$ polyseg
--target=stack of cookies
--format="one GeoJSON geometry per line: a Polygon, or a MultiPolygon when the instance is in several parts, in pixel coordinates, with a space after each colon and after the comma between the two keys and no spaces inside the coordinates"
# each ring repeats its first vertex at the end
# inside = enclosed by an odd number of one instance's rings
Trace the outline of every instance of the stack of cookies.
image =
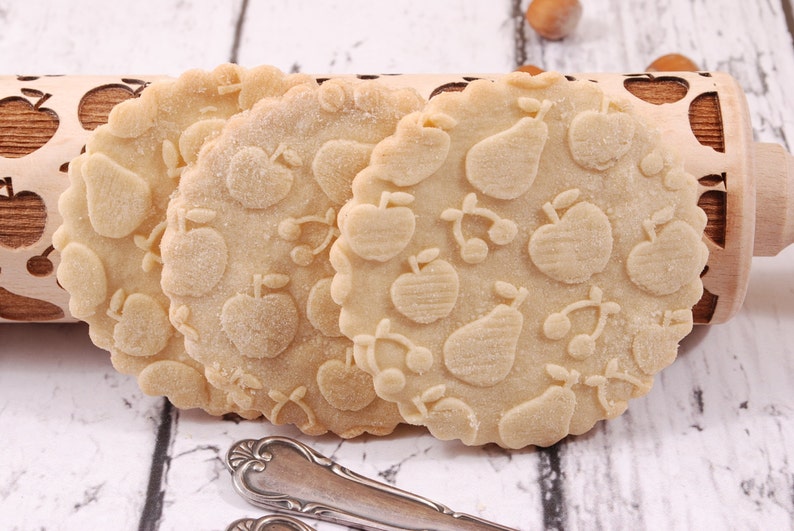
{"type": "Polygon", "coordinates": [[[211,72],[193,71],[149,86],[139,98],[119,104],[70,166],[70,186],[59,205],[64,221],[53,240],[62,257],[57,279],[70,294],[70,313],[88,322],[93,342],[109,351],[116,370],[135,375],[144,393],[167,396],[176,406],[293,424],[306,434],[385,435],[402,422],[426,426],[434,436],[475,445],[495,443],[507,448],[550,444],[624,412],[629,399],[649,392],[654,374],[675,360],[678,343],[692,328],[692,308],[703,292],[700,277],[709,253],[700,239],[707,219],[697,204],[697,184],[673,149],[624,102],[611,100],[594,82],[570,80],[556,73],[513,73],[494,80],[475,80],[459,91],[443,92],[426,101],[415,90],[389,88],[375,80],[287,75],[269,66],[249,70],[225,64],[211,72]]]}

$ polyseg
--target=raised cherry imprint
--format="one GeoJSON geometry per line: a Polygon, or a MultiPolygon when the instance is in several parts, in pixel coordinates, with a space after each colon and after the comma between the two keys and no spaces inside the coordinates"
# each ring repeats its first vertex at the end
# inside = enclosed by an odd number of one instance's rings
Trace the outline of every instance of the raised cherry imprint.
{"type": "Polygon", "coordinates": [[[608,398],[608,386],[610,380],[617,380],[629,383],[635,387],[638,391],[638,395],[646,394],[650,389],[651,384],[635,376],[631,375],[626,372],[620,372],[617,358],[613,358],[607,364],[603,375],[591,375],[586,377],[583,383],[588,386],[596,388],[598,401],[605,413],[606,419],[612,419],[622,414],[627,409],[627,402],[624,400],[615,401],[608,398]]]}
{"type": "Polygon", "coordinates": [[[544,204],[542,209],[551,222],[536,229],[529,240],[528,251],[532,261],[543,273],[556,280],[570,284],[585,282],[594,274],[601,272],[606,267],[612,252],[613,241],[611,225],[608,218],[598,206],[585,201],[576,203],[580,194],[580,189],[571,189],[557,195],[552,201],[544,204]],[[567,209],[561,218],[557,211],[567,209]]]}
{"type": "Polygon", "coordinates": [[[249,358],[273,358],[279,355],[292,343],[298,330],[299,318],[297,307],[292,296],[286,293],[278,293],[262,294],[263,287],[273,290],[278,290],[286,286],[290,280],[287,275],[277,274],[257,275],[253,276],[253,296],[241,292],[227,300],[222,307],[221,316],[222,329],[241,354],[249,358]]]}
{"type": "Polygon", "coordinates": [[[598,319],[594,330],[589,334],[577,334],[570,341],[567,348],[568,354],[576,359],[583,360],[595,354],[596,341],[603,332],[609,315],[618,313],[621,309],[620,305],[612,301],[603,301],[603,291],[594,285],[589,291],[589,298],[572,303],[559,312],[552,313],[546,318],[543,324],[543,332],[546,337],[552,340],[560,340],[567,336],[570,331],[572,324],[568,314],[587,308],[597,308],[598,319]]]}
{"type": "Polygon", "coordinates": [[[407,383],[404,369],[420,375],[433,366],[433,356],[429,349],[415,344],[407,337],[401,334],[391,331],[391,320],[384,318],[378,323],[374,335],[358,335],[353,338],[355,362],[374,376],[374,387],[379,396],[386,398],[402,391],[407,383]],[[379,360],[379,353],[378,348],[383,341],[395,344],[402,350],[402,360],[379,360]],[[384,365],[400,365],[388,367],[384,365]]]}
{"type": "Polygon", "coordinates": [[[309,224],[319,224],[326,231],[320,242],[313,246],[306,243],[301,243],[295,246],[290,252],[290,257],[295,264],[301,266],[308,266],[313,262],[315,257],[328,248],[339,234],[336,224],[336,211],[330,207],[323,216],[309,215],[298,218],[287,218],[281,221],[278,226],[278,233],[281,238],[287,241],[298,241],[304,235],[303,226],[309,224]]]}
{"type": "Polygon", "coordinates": [[[491,222],[487,234],[490,241],[496,245],[506,245],[512,242],[516,235],[518,230],[516,223],[511,220],[502,218],[492,210],[477,206],[477,197],[475,193],[469,193],[464,198],[461,209],[447,208],[441,214],[441,219],[452,223],[452,234],[460,249],[460,256],[466,263],[473,264],[481,263],[487,258],[489,251],[488,244],[482,239],[478,237],[466,238],[463,233],[463,221],[466,215],[483,218],[491,222]]]}

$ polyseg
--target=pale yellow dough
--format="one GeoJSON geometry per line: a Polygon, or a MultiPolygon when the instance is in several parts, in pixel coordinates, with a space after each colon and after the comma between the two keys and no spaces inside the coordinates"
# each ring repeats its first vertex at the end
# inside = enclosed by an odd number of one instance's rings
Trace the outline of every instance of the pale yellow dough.
{"type": "Polygon", "coordinates": [[[224,392],[207,383],[203,366],[186,355],[182,336],[169,324],[169,302],[160,288],[160,240],[163,231],[167,204],[185,166],[193,162],[206,139],[216,136],[228,117],[248,108],[264,97],[278,97],[297,84],[315,84],[311,77],[303,75],[286,75],[271,66],[247,70],[235,65],[223,65],[210,72],[193,70],[175,80],[158,82],[145,89],[140,97],[120,104],[110,113],[108,124],[100,127],[90,136],[84,153],[69,164],[70,187],[60,197],[59,206],[64,222],[52,239],[61,256],[57,279],[69,291],[71,315],[89,322],[91,339],[100,347],[109,350],[114,367],[121,372],[135,375],[142,390],[149,395],[165,395],[179,408],[201,408],[215,415],[236,412],[249,418],[260,414],[235,405],[224,392]]]}
{"type": "Polygon", "coordinates": [[[274,424],[292,423],[309,435],[331,431],[347,438],[366,432],[382,435],[391,432],[401,419],[395,405],[376,397],[370,376],[355,365],[352,342],[341,334],[338,324],[339,308],[330,297],[332,270],[327,252],[338,233],[335,215],[350,195],[350,182],[365,165],[375,144],[393,132],[399,118],[422,107],[423,101],[413,90],[388,90],[376,82],[332,79],[317,87],[296,87],[280,99],[263,101],[247,112],[230,119],[220,136],[202,151],[197,163],[183,174],[180,186],[168,208],[168,222],[161,244],[163,263],[162,287],[171,299],[171,319],[185,338],[186,351],[205,367],[211,383],[228,393],[241,408],[262,411],[274,424]]]}
{"type": "Polygon", "coordinates": [[[463,92],[438,94],[420,111],[402,118],[394,135],[375,146],[370,163],[353,181],[353,198],[338,215],[341,234],[330,254],[336,273],[330,293],[342,307],[340,329],[354,341],[355,364],[372,375],[377,395],[396,404],[406,421],[427,426],[436,437],[477,445],[492,442],[508,448],[552,444],[570,433],[583,434],[598,421],[622,414],[630,398],[646,394],[655,374],[674,360],[679,342],[692,328],[692,308],[703,292],[699,276],[708,258],[701,236],[707,219],[697,204],[696,183],[656,131],[643,122],[625,102],[610,101],[593,81],[569,81],[554,72],[533,77],[516,72],[495,81],[473,81],[463,92]]]}

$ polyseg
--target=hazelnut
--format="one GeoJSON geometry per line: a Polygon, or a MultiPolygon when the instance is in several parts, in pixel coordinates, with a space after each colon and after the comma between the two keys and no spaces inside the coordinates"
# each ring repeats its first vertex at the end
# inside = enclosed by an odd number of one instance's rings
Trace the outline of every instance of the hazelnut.
{"type": "Polygon", "coordinates": [[[535,65],[530,64],[526,64],[520,66],[516,68],[516,71],[524,72],[528,73],[532,75],[536,75],[545,71],[539,67],[535,65]]]}
{"type": "Polygon", "coordinates": [[[671,54],[663,55],[655,60],[647,67],[646,71],[651,72],[691,71],[696,71],[700,70],[696,64],[686,56],[675,53],[671,54]]]}
{"type": "Polygon", "coordinates": [[[582,7],[579,0],[532,0],[526,12],[526,18],[531,27],[541,36],[550,40],[559,40],[567,36],[574,30],[582,15],[582,7]]]}

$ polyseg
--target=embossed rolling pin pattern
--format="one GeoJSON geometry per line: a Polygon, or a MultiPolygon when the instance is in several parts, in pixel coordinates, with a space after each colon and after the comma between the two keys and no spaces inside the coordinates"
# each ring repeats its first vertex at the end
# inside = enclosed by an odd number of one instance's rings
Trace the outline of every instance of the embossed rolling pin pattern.
{"type": "MultiPolygon", "coordinates": [[[[701,324],[726,322],[741,306],[746,288],[751,255],[772,256],[791,242],[794,231],[790,217],[792,158],[780,145],[754,143],[743,93],[732,77],[719,73],[679,73],[655,77],[649,74],[589,74],[575,77],[597,81],[602,89],[613,98],[627,101],[662,132],[683,158],[686,171],[698,178],[699,204],[709,216],[704,238],[711,254],[703,276],[704,293],[694,309],[694,321],[701,324]]],[[[61,220],[57,207],[58,196],[68,187],[68,164],[82,149],[89,133],[105,121],[114,104],[139,96],[147,85],[159,77],[20,76],[0,78],[0,322],[43,322],[75,320],[68,310],[68,294],[57,285],[55,272],[59,258],[50,241],[61,220]]],[[[478,76],[422,75],[371,76],[388,86],[416,88],[426,98],[446,90],[459,90],[478,76]]]]}

